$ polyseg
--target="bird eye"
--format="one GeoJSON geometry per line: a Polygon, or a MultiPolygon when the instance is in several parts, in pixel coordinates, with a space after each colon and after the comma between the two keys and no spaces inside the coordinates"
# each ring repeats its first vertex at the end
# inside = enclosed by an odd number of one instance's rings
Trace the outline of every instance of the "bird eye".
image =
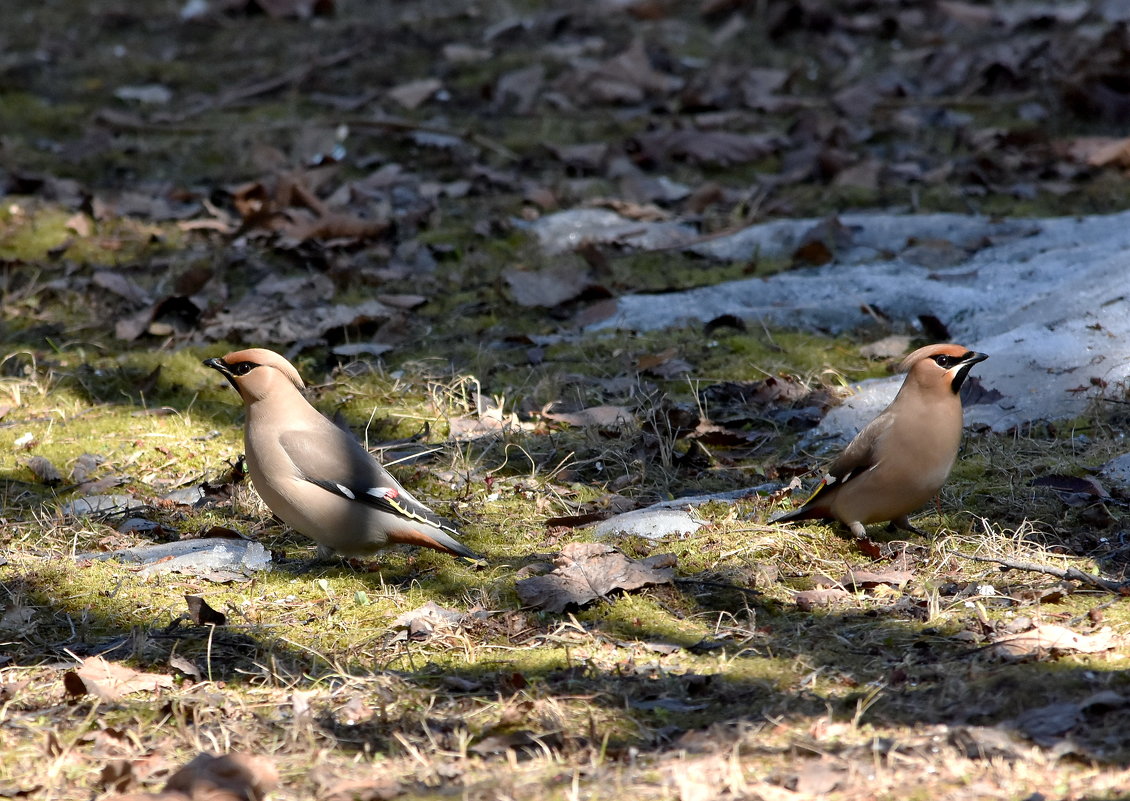
{"type": "Polygon", "coordinates": [[[944,369],[947,369],[960,361],[958,358],[947,355],[936,355],[933,359],[938,365],[944,369]]]}
{"type": "Polygon", "coordinates": [[[232,371],[234,375],[243,376],[250,372],[256,365],[250,362],[241,362],[232,366],[232,371]]]}

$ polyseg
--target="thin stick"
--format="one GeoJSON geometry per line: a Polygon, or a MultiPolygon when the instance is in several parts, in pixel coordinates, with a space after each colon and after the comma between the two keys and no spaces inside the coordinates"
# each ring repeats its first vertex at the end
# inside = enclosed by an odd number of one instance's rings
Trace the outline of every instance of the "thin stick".
{"type": "Polygon", "coordinates": [[[1054,576],[1061,579],[1078,581],[1106,591],[1122,594],[1130,590],[1130,582],[1115,582],[1086,573],[1075,568],[1060,568],[1032,563],[962,554],[957,554],[964,558],[976,561],[998,564],[1003,569],[1019,570],[1054,576]]]}
{"type": "Polygon", "coordinates": [[[729,583],[723,582],[699,579],[688,577],[679,577],[674,579],[675,584],[692,584],[699,585],[721,589],[726,589],[738,591],[751,596],[762,596],[761,592],[757,590],[729,583]]]}

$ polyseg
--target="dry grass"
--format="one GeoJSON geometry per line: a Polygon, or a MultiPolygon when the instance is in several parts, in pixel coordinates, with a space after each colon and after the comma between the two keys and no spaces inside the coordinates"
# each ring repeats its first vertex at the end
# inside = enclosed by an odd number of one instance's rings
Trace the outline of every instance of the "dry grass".
{"type": "MultiPolygon", "coordinates": [[[[115,520],[60,520],[49,492],[13,464],[6,484],[1,634],[7,659],[0,674],[0,787],[45,798],[85,798],[101,787],[101,766],[126,759],[140,787],[159,786],[169,770],[201,751],[266,753],[281,771],[280,798],[334,797],[349,782],[374,783],[410,798],[456,792],[467,798],[780,798],[833,793],[846,798],[912,797],[1021,798],[1031,786],[1054,787],[1060,797],[1116,797],[1128,745],[1110,714],[1093,711],[1055,747],[1039,747],[1007,731],[1025,711],[1055,703],[1080,703],[1102,691],[1127,693],[1123,649],[1005,664],[980,650],[994,632],[1023,618],[1091,631],[1105,625],[1127,631],[1124,601],[1036,574],[1008,573],[964,557],[981,555],[1092,569],[1099,557],[1118,558],[1115,537],[1100,555],[1069,509],[1024,489],[1026,477],[1093,454],[1059,439],[971,437],[967,461],[979,465],[948,486],[942,509],[969,509],[940,517],[927,510],[920,524],[940,531],[934,540],[889,543],[890,557],[873,566],[830,526],[765,527],[765,502],[711,503],[700,510],[711,525],[687,537],[655,543],[634,539],[621,544],[630,553],[674,552],[682,572],[708,581],[637,592],[561,617],[519,608],[512,587],[518,567],[584,532],[547,534],[537,521],[604,502],[583,477],[640,475],[622,489],[643,498],[691,483],[671,459],[682,442],[626,426],[611,437],[561,429],[551,435],[514,432],[464,446],[415,443],[432,454],[427,469],[403,466],[466,525],[467,539],[489,559],[477,570],[432,553],[389,552],[372,574],[344,566],[297,572],[311,547],[275,525],[250,489],[204,512],[158,505],[145,516],[184,534],[216,521],[246,531],[287,555],[276,571],[226,587],[171,573],[146,578],[120,563],[72,563],[72,553],[146,541],[115,530],[115,520]],[[62,676],[82,657],[96,653],[146,670],[177,675],[177,687],[109,702],[68,695],[62,676]],[[832,607],[798,610],[793,593],[863,566],[912,570],[909,584],[857,590],[832,607]],[[458,626],[417,637],[389,629],[391,619],[428,601],[469,613],[458,626]],[[195,626],[184,619],[184,595],[198,594],[229,617],[224,627],[195,626]],[[1022,491],[1043,515],[1000,524],[1019,511],[1022,491]],[[197,667],[197,676],[177,670],[175,656],[197,667]],[[1081,554],[1064,544],[1085,539],[1093,549],[1081,554]],[[726,584],[757,588],[757,596],[728,589],[726,584]],[[992,466],[1016,465],[1009,478],[992,466]]],[[[36,364],[24,378],[7,378],[3,389],[18,405],[2,435],[12,441],[27,431],[62,466],[98,440],[106,453],[102,472],[130,471],[125,488],[142,494],[204,474],[216,477],[240,450],[230,400],[210,389],[208,377],[177,378],[180,393],[194,393],[191,414],[147,416],[127,447],[101,433],[138,425],[133,403],[94,407],[100,428],[91,429],[66,373],[36,364]],[[165,450],[189,443],[196,461],[171,464],[165,450]]],[[[371,434],[443,422],[476,411],[468,376],[448,384],[350,369],[315,393],[323,409],[341,408],[371,434]]]]}
{"type": "MultiPolygon", "coordinates": [[[[781,500],[764,494],[698,508],[707,525],[688,536],[616,541],[629,556],[674,553],[680,580],[556,615],[520,606],[514,582],[588,530],[545,524],[548,519],[621,510],[666,498],[813,477],[819,460],[797,448],[798,430],[758,409],[721,409],[700,392],[717,383],[787,375],[832,397],[848,382],[886,372],[858,350],[879,328],[834,338],[798,331],[674,328],[648,334],[580,335],[562,315],[579,309],[522,309],[505,294],[505,268],[544,264],[536,248],[509,222],[531,211],[526,185],[560,191],[562,205],[613,193],[612,182],[571,175],[545,153],[549,127],[567,143],[627,140],[667,115],[504,115],[482,96],[569,14],[532,37],[501,31],[494,60],[444,76],[457,101],[423,108],[520,151],[521,163],[465,161],[456,151],[353,131],[343,172],[378,158],[438,187],[486,166],[515,183],[448,199],[389,239],[353,247],[282,247],[256,230],[228,237],[86,210],[125,189],[166,201],[171,186],[209,200],[222,187],[269,176],[259,160],[280,151],[289,169],[308,162],[307,136],[340,124],[325,97],[430,73],[442,42],[480,41],[485,26],[520,15],[527,4],[394,4],[396,13],[435,12],[439,28],[367,19],[363,4],[338,3],[340,16],[311,23],[249,17],[189,26],[168,4],[138,0],[92,24],[86,4],[41,2],[10,18],[13,55],[4,65],[2,172],[79,178],[96,197],[71,208],[39,198],[7,198],[0,214],[0,523],[0,796],[64,801],[161,788],[171,772],[202,752],[263,754],[280,772],[274,799],[416,798],[705,801],[709,799],[1118,799],[1130,784],[1125,639],[1097,652],[1043,650],[1017,662],[994,654],[995,636],[1055,624],[1085,636],[1130,633],[1126,595],[970,559],[979,555],[1127,578],[1126,498],[1073,507],[1032,479],[1083,473],[1125,450],[1126,388],[1112,386],[1084,419],[1002,435],[971,435],[941,501],[916,519],[931,537],[887,541],[874,561],[831,526],[782,527],[765,523],[781,500]],[[247,485],[230,483],[242,447],[237,398],[200,360],[226,351],[195,332],[117,340],[112,325],[141,308],[91,284],[97,265],[113,266],[160,299],[200,266],[213,271],[216,295],[235,300],[262,276],[332,276],[336,302],[387,291],[422,294],[428,303],[388,322],[388,358],[340,364],[317,345],[296,359],[319,409],[345,418],[413,490],[458,521],[485,563],[473,566],[437,554],[391,549],[372,565],[308,566],[313,545],[277,524],[247,485]],[[116,103],[115,88],[167,81],[182,96],[211,97],[295,70],[295,57],[357,36],[380,42],[356,62],[165,127],[162,133],[80,126],[116,103]],[[260,540],[276,553],[274,570],[231,584],[104,561],[75,561],[74,555],[194,536],[218,525],[260,540]],[[69,672],[91,655],[173,680],[172,686],[108,699],[75,692],[69,672]],[[668,416],[673,409],[735,418],[744,446],[691,445],[668,416]],[[64,518],[58,507],[84,492],[135,494],[145,510],[106,518],[64,518]],[[392,262],[400,245],[433,247],[437,265],[375,286],[353,275],[392,262]],[[564,412],[601,404],[625,407],[631,420],[614,426],[571,428],[538,416],[551,403],[564,412]],[[409,634],[392,621],[430,601],[462,614],[459,624],[409,634]],[[522,423],[475,440],[452,437],[460,422],[490,415],[522,423]],[[638,365],[673,348],[691,376],[667,379],[638,365]],[[206,481],[222,491],[200,508],[161,499],[206,481]],[[202,596],[228,623],[197,626],[187,615],[186,595],[202,596]],[[46,457],[64,477],[49,487],[27,467],[32,456],[46,457]],[[843,580],[857,569],[910,574],[857,587],[843,580]],[[101,458],[84,490],[72,471],[85,453],[101,458]],[[827,605],[801,606],[799,592],[841,590],[827,605]],[[67,227],[77,208],[90,236],[67,227]],[[124,527],[133,515],[157,528],[124,527]]],[[[609,254],[600,280],[611,293],[707,284],[783,264],[713,265],[675,253],[609,254]]],[[[714,173],[681,163],[658,175],[695,187],[718,181],[732,197],[760,181],[771,163],[714,173]]],[[[967,209],[974,197],[946,180],[932,189],[909,183],[857,201],[866,206],[943,198],[943,207],[967,209]]],[[[780,188],[778,212],[820,216],[839,210],[839,195],[811,182],[780,188]]],[[[1110,197],[1091,196],[1082,174],[1054,209],[1124,208],[1125,184],[1112,169],[1110,197]]],[[[745,200],[707,209],[706,232],[743,223],[745,200]]],[[[642,23],[623,14],[604,55],[621,52],[642,23]]],[[[961,104],[971,131],[1007,123],[961,104]]],[[[983,183],[985,211],[1017,207],[983,183]]],[[[715,24],[687,5],[704,48],[715,24]]],[[[703,59],[676,49],[654,53],[675,65],[703,59]]],[[[370,327],[334,332],[353,343],[377,337],[370,327]]],[[[937,155],[953,149],[953,131],[939,127],[937,155]]],[[[758,50],[784,65],[785,48],[776,45],[758,50]]]]}

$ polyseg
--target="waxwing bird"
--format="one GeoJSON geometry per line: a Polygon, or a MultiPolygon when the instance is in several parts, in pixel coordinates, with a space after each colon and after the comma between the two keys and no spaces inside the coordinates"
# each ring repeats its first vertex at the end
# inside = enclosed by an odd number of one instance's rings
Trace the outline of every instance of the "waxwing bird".
{"type": "Polygon", "coordinates": [[[909,522],[908,515],[926,504],[942,487],[956,460],[963,428],[962,407],[959,391],[973,365],[989,357],[952,343],[922,347],[905,357],[898,368],[908,374],[895,398],[875,419],[866,425],[832,463],[820,485],[801,507],[773,518],[771,523],[815,519],[835,519],[848,526],[856,537],[865,538],[866,524],[889,521],[897,528],[919,533],[909,522]]]}
{"type": "Polygon", "coordinates": [[[392,542],[419,545],[453,555],[477,559],[474,553],[455,538],[460,532],[409,493],[377,462],[351,433],[338,427],[310,405],[303,395],[304,383],[295,368],[278,353],[257,348],[230,353],[223,357],[204,360],[204,364],[220,372],[240,394],[246,409],[245,436],[246,459],[253,485],[271,511],[292,528],[319,544],[318,557],[325,558],[335,552],[345,557],[368,556],[392,542]]]}

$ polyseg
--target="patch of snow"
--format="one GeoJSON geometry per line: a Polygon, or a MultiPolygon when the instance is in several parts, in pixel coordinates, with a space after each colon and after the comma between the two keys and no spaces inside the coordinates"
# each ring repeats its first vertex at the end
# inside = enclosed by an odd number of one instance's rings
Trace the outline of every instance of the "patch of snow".
{"type": "Polygon", "coordinates": [[[653,541],[673,535],[677,536],[696,532],[704,523],[685,510],[677,509],[650,507],[613,516],[597,524],[594,529],[595,536],[603,538],[618,535],[636,535],[653,541]]]}
{"type": "MultiPolygon", "coordinates": [[[[850,243],[837,251],[834,263],[662,295],[629,295],[618,299],[616,312],[588,329],[652,330],[678,324],[705,322],[724,314],[780,325],[807,327],[837,333],[871,321],[865,307],[882,310],[896,325],[917,328],[919,315],[934,315],[948,327],[952,340],[991,356],[972,371],[986,390],[1000,392],[1002,399],[967,407],[966,424],[1003,431],[1038,420],[1079,416],[1106,385],[1130,381],[1130,213],[1098,216],[998,221],[979,216],[951,215],[844,214],[838,219],[850,232],[850,243]],[[918,242],[944,242],[959,258],[941,269],[918,265],[913,255],[918,242]]],[[[711,259],[735,260],[788,257],[819,219],[772,221],[726,236],[686,245],[686,249],[711,259]]],[[[533,227],[546,250],[562,249],[595,233],[633,230],[632,245],[658,240],[678,244],[669,222],[659,229],[600,210],[600,217],[582,217],[571,211],[545,217],[533,227]]],[[[896,392],[902,376],[856,384],[856,396],[827,416],[817,432],[850,435],[882,408],[896,392]]]]}

